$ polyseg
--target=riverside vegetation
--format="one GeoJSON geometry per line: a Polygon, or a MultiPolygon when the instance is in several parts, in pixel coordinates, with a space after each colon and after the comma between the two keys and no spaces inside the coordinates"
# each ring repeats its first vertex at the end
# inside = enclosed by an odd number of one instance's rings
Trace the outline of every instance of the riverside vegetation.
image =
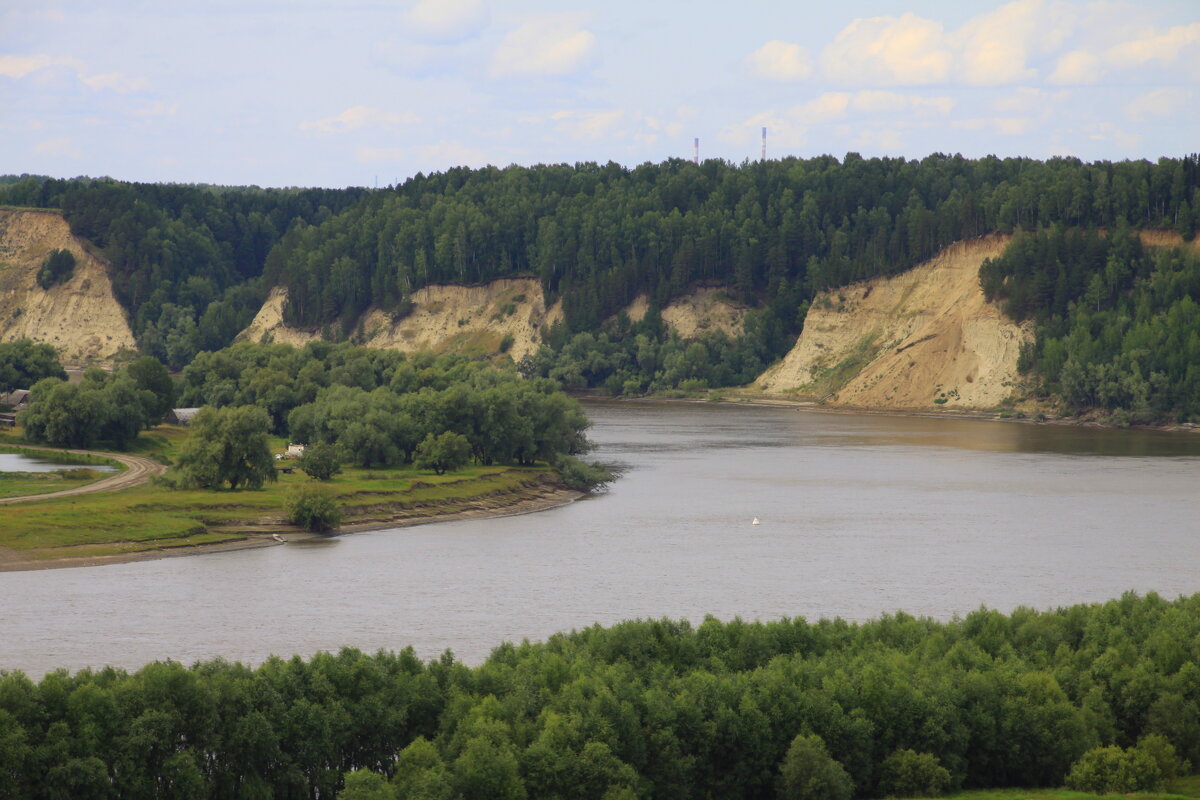
{"type": "Polygon", "coordinates": [[[275,529],[288,517],[312,529],[326,528],[338,515],[355,524],[397,523],[541,496],[559,487],[585,491],[612,479],[605,469],[576,459],[590,447],[584,433],[588,423],[578,402],[562,394],[553,382],[521,380],[514,370],[456,356],[414,355],[317,342],[300,349],[284,345],[241,345],[198,357],[182,374],[179,390],[181,401],[205,405],[190,430],[163,425],[146,434],[153,410],[176,395],[163,367],[149,356],[113,373],[90,369],[78,385],[46,378],[32,389],[29,409],[20,415],[25,439],[59,445],[99,445],[148,453],[173,467],[156,485],[53,503],[34,503],[8,509],[0,546],[18,554],[18,560],[107,556],[153,549],[232,542],[275,529]],[[288,438],[314,444],[318,454],[332,452],[336,466],[308,466],[328,483],[337,514],[297,515],[291,502],[304,475],[278,474],[270,452],[282,451],[288,438]],[[213,492],[224,485],[261,491],[213,492]]]}
{"type": "Polygon", "coordinates": [[[306,660],[273,658],[256,668],[215,660],[195,664],[155,663],[130,674],[116,669],[49,674],[36,684],[20,674],[0,674],[0,798],[119,797],[223,798],[227,797],[458,798],[793,798],[908,797],[989,788],[968,798],[1083,798],[1088,794],[998,791],[1004,787],[1072,787],[1081,792],[1196,791],[1196,781],[1175,782],[1200,756],[1200,595],[1173,600],[1129,594],[1104,604],[1005,614],[982,609],[948,624],[897,614],[862,624],[794,619],[768,623],[635,621],[555,635],[543,644],[502,644],[477,668],[460,664],[450,653],[424,664],[409,650],[368,655],[351,649],[306,660]]]}

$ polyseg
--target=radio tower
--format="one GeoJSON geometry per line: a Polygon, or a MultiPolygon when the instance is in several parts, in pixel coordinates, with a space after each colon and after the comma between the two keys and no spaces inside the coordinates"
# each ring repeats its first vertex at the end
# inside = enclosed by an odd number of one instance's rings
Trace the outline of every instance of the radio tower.
{"type": "Polygon", "coordinates": [[[699,144],[700,140],[697,136],[694,140],[694,164],[698,165],[699,161],[699,144]]]}
{"type": "Polygon", "coordinates": [[[766,160],[766,149],[767,129],[764,125],[762,128],[762,137],[761,158],[762,162],[766,160]]]}

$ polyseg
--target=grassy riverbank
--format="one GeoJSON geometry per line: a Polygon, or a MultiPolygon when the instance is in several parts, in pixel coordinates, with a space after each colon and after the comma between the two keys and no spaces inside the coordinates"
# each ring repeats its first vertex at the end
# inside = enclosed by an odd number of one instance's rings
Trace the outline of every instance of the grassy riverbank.
{"type": "Polygon", "coordinates": [[[1116,800],[1123,798],[1142,800],[1177,800],[1200,797],[1200,775],[1193,775],[1177,779],[1160,792],[1100,795],[1064,789],[1037,788],[1033,789],[988,789],[967,791],[943,796],[940,800],[1116,800]]]}
{"type": "MultiPolygon", "coordinates": [[[[0,529],[0,570],[99,563],[157,554],[172,554],[273,544],[272,534],[301,533],[286,523],[285,500],[289,489],[310,479],[297,469],[258,491],[175,490],[152,483],[121,491],[29,502],[4,508],[5,523],[0,529]]],[[[549,468],[469,467],[456,473],[439,476],[410,467],[363,469],[349,467],[328,484],[345,514],[344,530],[361,530],[403,525],[445,517],[507,513],[571,499],[549,468]]],[[[184,428],[161,426],[142,436],[136,449],[142,455],[169,462],[186,434],[184,428]]],[[[286,443],[276,439],[274,449],[282,452],[286,443]]]]}

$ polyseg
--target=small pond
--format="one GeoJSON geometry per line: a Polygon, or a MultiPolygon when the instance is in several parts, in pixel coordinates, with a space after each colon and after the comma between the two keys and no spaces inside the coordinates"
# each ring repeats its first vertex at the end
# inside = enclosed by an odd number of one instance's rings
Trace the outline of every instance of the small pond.
{"type": "Polygon", "coordinates": [[[81,467],[86,467],[98,472],[114,472],[117,468],[106,465],[80,464],[66,464],[16,453],[6,453],[0,452],[0,472],[44,472],[81,467]]]}

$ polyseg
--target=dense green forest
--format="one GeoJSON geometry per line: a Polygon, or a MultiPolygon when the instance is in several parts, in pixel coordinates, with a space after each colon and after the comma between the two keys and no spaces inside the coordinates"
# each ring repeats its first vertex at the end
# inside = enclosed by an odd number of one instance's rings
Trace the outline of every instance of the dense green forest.
{"type": "MultiPolygon", "coordinates": [[[[997,231],[1119,227],[1171,229],[1190,239],[1200,223],[1200,156],[1119,163],[932,155],[923,159],[863,158],[851,152],[840,160],[830,156],[745,163],[669,161],[630,168],[613,163],[470,169],[416,176],[388,190],[282,190],[129,184],[108,180],[0,180],[0,203],[61,207],[75,232],[98,245],[112,261],[118,297],[130,312],[140,346],[178,369],[201,351],[222,348],[249,321],[269,286],[287,286],[286,321],[340,338],[352,332],[362,311],[373,305],[402,315],[414,290],[431,283],[474,283],[512,275],[537,276],[549,301],[562,298],[566,324],[550,335],[551,349],[523,366],[529,375],[553,376],[566,384],[629,392],[744,383],[787,350],[803,324],[804,310],[816,291],[906,270],[954,241],[997,231]],[[696,342],[681,342],[653,319],[641,325],[601,325],[643,292],[657,309],[697,284],[718,284],[757,310],[737,341],[713,333],[696,342]]],[[[1090,277],[1047,300],[1059,316],[1086,291],[1090,277]]],[[[1009,304],[1019,316],[1036,311],[1019,292],[1009,304]]],[[[1155,400],[1161,408],[1183,411],[1177,402],[1155,400]]],[[[1048,372],[1045,385],[1058,388],[1061,377],[1048,372]]],[[[1095,264],[1079,262],[1072,270],[1092,270],[1095,264]]]]}
{"type": "Polygon", "coordinates": [[[1183,420],[1200,416],[1200,256],[1178,248],[1145,248],[1136,233],[1123,224],[1107,236],[1092,228],[1084,230],[1056,225],[1038,233],[1017,235],[1002,257],[984,262],[979,275],[986,297],[1003,301],[1005,312],[1016,319],[1035,318],[1038,324],[1035,348],[1023,359],[1042,382],[1043,391],[1060,397],[1071,410],[1117,409],[1117,421],[1151,422],[1172,416],[1183,420]]]}
{"type": "Polygon", "coordinates": [[[18,673],[0,674],[0,798],[333,798],[348,781],[347,798],[672,798],[877,797],[961,788],[1019,786],[1086,785],[1088,767],[1115,760],[1141,770],[1140,787],[1160,785],[1185,760],[1200,761],[1200,595],[1167,602],[1154,594],[1044,612],[1019,609],[1008,615],[982,609],[949,624],[899,614],[863,624],[795,619],[768,623],[640,621],[556,635],[541,644],[501,645],[480,667],[467,667],[449,654],[424,664],[409,650],[368,655],[352,650],[300,659],[271,658],[257,669],[221,661],[152,664],[130,674],[118,669],[49,674],[37,684],[18,673]]]}
{"type": "Polygon", "coordinates": [[[267,255],[284,233],[297,223],[319,223],[351,206],[368,192],[364,189],[268,189],[195,185],[127,183],[110,179],[79,178],[64,180],[32,176],[0,180],[0,204],[62,209],[73,233],[94,244],[112,264],[111,276],[116,296],[127,312],[140,349],[179,369],[199,351],[224,348],[252,319],[266,294],[260,278],[267,255]]]}

